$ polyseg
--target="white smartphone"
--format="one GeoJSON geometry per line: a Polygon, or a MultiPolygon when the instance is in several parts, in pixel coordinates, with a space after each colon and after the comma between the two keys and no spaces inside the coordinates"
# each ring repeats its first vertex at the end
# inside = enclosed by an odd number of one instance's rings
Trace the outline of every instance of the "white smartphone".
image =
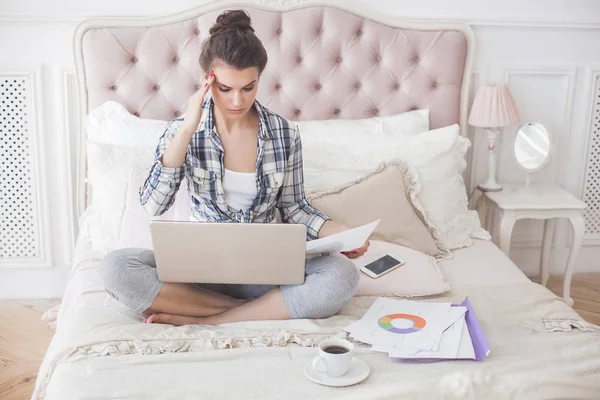
{"type": "Polygon", "coordinates": [[[394,255],[389,253],[366,265],[359,269],[372,278],[376,279],[397,268],[403,265],[405,261],[394,255]]]}

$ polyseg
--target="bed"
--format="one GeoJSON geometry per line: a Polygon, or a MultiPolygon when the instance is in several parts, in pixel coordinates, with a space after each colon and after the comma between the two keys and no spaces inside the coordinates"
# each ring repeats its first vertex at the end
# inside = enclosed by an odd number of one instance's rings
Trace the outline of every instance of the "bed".
{"type": "MultiPolygon", "coordinates": [[[[436,263],[449,289],[436,296],[422,297],[422,301],[461,301],[468,295],[493,349],[485,362],[397,363],[358,344],[357,355],[369,364],[372,374],[361,384],[343,389],[317,385],[302,376],[303,366],[315,356],[315,345],[327,337],[345,336],[344,327],[362,316],[376,297],[356,296],[335,316],[322,320],[244,322],[219,326],[174,326],[142,324],[142,317],[113,300],[104,290],[98,272],[98,258],[84,234],[78,236],[69,283],[57,316],[55,335],[40,367],[33,399],[117,398],[121,399],[216,398],[302,399],[309,398],[379,399],[398,398],[599,398],[600,388],[600,328],[586,322],[552,292],[528,279],[491,241],[476,239],[436,263]]],[[[157,18],[86,21],[78,27],[74,40],[82,117],[108,100],[118,102],[139,119],[168,120],[178,116],[197,83],[200,72],[197,62],[200,42],[220,11],[242,5],[252,16],[256,30],[268,49],[270,61],[261,81],[259,99],[268,107],[293,120],[355,119],[391,115],[427,106],[432,129],[457,124],[465,136],[474,37],[468,26],[453,24],[424,24],[408,23],[338,2],[318,3],[259,1],[251,3],[215,2],[180,14],[157,18]],[[290,84],[313,88],[308,95],[284,91],[290,84]],[[328,87],[339,87],[339,95],[331,97],[328,87]],[[358,54],[361,62],[343,63],[358,54]],[[354,52],[342,52],[358,42],[354,52]]],[[[86,185],[85,124],[79,142],[78,210],[83,219],[93,194],[86,185]]]]}

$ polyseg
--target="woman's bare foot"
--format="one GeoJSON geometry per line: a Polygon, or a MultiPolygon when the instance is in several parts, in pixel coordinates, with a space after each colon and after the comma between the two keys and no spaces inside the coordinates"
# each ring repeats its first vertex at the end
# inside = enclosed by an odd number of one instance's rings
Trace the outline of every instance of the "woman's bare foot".
{"type": "MultiPolygon", "coordinates": [[[[193,324],[216,324],[220,323],[216,317],[218,315],[205,317],[198,317],[159,312],[157,313],[153,313],[149,316],[143,319],[143,323],[156,323],[176,325],[177,326],[193,324]]],[[[247,299],[237,299],[240,305],[250,302],[256,299],[256,297],[252,297],[247,299]]]]}
{"type": "Polygon", "coordinates": [[[206,322],[201,322],[208,318],[179,315],[164,313],[156,313],[151,315],[143,321],[146,323],[150,323],[167,324],[178,326],[194,324],[206,324],[206,322]]]}
{"type": "Polygon", "coordinates": [[[154,313],[144,320],[145,323],[152,323],[169,324],[179,326],[184,325],[195,324],[214,325],[233,322],[256,320],[278,320],[290,318],[281,295],[279,287],[258,298],[243,300],[243,304],[218,314],[203,317],[179,315],[168,313],[154,313]]]}

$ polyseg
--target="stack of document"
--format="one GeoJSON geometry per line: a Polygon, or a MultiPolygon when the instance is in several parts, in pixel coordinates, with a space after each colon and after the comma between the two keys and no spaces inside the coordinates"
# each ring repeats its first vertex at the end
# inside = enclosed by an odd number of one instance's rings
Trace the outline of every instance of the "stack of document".
{"type": "Polygon", "coordinates": [[[399,361],[414,359],[440,360],[447,359],[471,359],[480,361],[486,358],[490,349],[486,339],[468,300],[458,305],[447,303],[426,303],[407,300],[398,300],[387,298],[378,298],[361,319],[345,328],[353,339],[371,345],[373,351],[388,353],[390,358],[399,361]]]}

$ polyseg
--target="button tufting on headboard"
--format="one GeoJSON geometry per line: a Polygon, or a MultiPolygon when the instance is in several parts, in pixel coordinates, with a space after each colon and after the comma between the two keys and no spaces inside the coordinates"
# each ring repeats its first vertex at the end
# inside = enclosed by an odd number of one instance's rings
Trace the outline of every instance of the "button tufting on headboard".
{"type": "MultiPolygon", "coordinates": [[[[257,100],[285,117],[305,120],[330,118],[334,115],[345,118],[363,118],[375,115],[388,115],[406,111],[410,103],[430,108],[430,124],[433,128],[458,122],[463,75],[467,59],[467,36],[459,29],[422,30],[393,27],[332,6],[309,6],[286,11],[271,11],[247,6],[255,30],[267,50],[269,61],[260,79],[257,100]],[[332,106],[332,101],[344,101],[338,113],[332,106]],[[440,82],[444,82],[444,91],[439,90],[440,82]]],[[[112,23],[105,26],[91,25],[81,33],[81,63],[85,72],[84,90],[88,111],[108,100],[122,101],[130,110],[135,110],[145,118],[169,120],[173,115],[173,105],[187,104],[189,98],[203,83],[199,59],[201,46],[221,9],[212,8],[210,12],[180,21],[153,23],[112,23]]]]}

